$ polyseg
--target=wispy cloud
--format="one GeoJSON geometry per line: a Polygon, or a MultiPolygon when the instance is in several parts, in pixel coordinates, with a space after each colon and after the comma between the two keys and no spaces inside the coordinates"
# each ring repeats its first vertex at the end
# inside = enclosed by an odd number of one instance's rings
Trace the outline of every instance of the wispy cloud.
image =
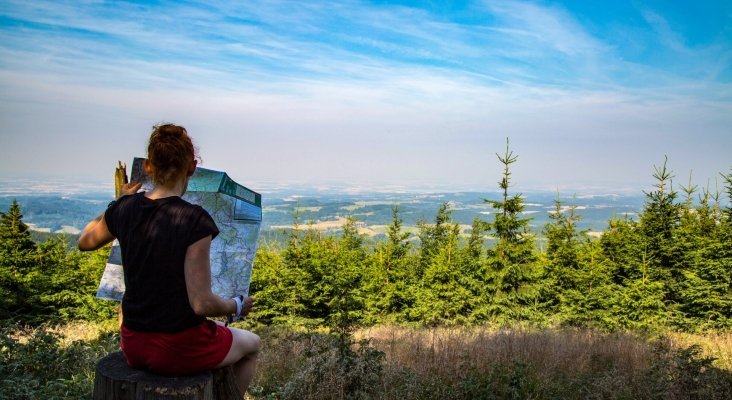
{"type": "MultiPolygon", "coordinates": [[[[534,169],[563,175],[566,163],[574,161],[572,179],[610,176],[614,171],[584,167],[594,160],[601,164],[613,161],[599,150],[625,151],[641,160],[628,162],[628,170],[646,165],[643,151],[666,152],[653,142],[671,139],[669,149],[684,149],[685,134],[702,129],[713,151],[732,146],[728,126],[732,126],[730,69],[732,48],[728,37],[694,44],[664,18],[663,10],[631,9],[640,20],[629,34],[623,20],[609,24],[618,34],[609,36],[568,4],[516,1],[471,3],[462,16],[424,8],[362,2],[263,1],[163,2],[152,4],[105,2],[5,1],[0,10],[0,138],[16,147],[0,154],[21,164],[18,169],[33,167],[14,154],[19,146],[53,128],[96,144],[124,130],[140,129],[133,145],[121,144],[114,156],[136,152],[150,124],[162,119],[184,121],[211,133],[199,141],[212,151],[213,159],[234,159],[238,149],[255,144],[263,153],[246,156],[266,166],[261,173],[272,179],[339,173],[341,178],[387,176],[397,171],[403,179],[483,179],[487,172],[463,172],[491,162],[492,146],[501,145],[508,135],[524,150],[528,177],[534,169]],[[347,154],[355,148],[369,160],[360,165],[351,164],[347,154]],[[571,148],[575,159],[558,163],[554,154],[571,148]],[[274,152],[287,161],[280,165],[267,155],[274,152]],[[94,127],[121,125],[103,134],[94,127]]],[[[76,151],[59,138],[53,150],[76,151]]],[[[54,157],[51,148],[41,155],[54,157]]]]}

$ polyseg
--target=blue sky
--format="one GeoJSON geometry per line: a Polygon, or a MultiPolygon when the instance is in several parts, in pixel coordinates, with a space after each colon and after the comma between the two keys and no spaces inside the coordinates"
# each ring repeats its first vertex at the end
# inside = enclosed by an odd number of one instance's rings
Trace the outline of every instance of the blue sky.
{"type": "Polygon", "coordinates": [[[504,151],[507,136],[519,158],[512,175],[518,187],[571,191],[589,187],[648,188],[654,168],[667,156],[678,181],[687,182],[690,171],[701,186],[732,167],[732,4],[728,1],[525,1],[427,2],[205,1],[108,2],[98,1],[0,1],[0,179],[71,177],[81,181],[110,178],[117,160],[128,161],[143,154],[151,125],[163,121],[184,124],[198,144],[205,167],[228,171],[232,177],[256,190],[258,184],[346,182],[355,185],[495,189],[501,170],[494,153],[504,151]]]}

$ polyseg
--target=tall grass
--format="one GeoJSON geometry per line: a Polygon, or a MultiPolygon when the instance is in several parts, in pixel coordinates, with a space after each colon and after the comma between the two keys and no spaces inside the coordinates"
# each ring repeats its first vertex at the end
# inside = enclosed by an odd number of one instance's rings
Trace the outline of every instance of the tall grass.
{"type": "Polygon", "coordinates": [[[327,364],[314,360],[306,351],[313,338],[304,341],[296,335],[278,333],[264,351],[257,382],[262,398],[325,398],[333,399],[368,398],[407,400],[415,399],[732,399],[732,371],[726,367],[732,355],[731,334],[720,334],[710,337],[699,337],[701,344],[695,343],[694,337],[676,335],[647,337],[631,333],[604,333],[583,329],[541,330],[493,330],[485,328],[462,328],[414,329],[395,326],[382,326],[358,332],[356,336],[363,341],[352,346],[352,351],[366,355],[365,348],[382,353],[377,369],[371,358],[360,362],[379,375],[374,386],[358,393],[344,392],[336,377],[342,377],[336,356],[327,364]],[[287,381],[296,375],[291,371],[307,365],[311,369],[321,366],[323,370],[313,371],[309,378],[299,374],[297,380],[309,379],[322,390],[317,397],[303,391],[296,395],[276,388],[286,388],[287,381]]]}
{"type": "MultiPolygon", "coordinates": [[[[250,399],[647,399],[732,399],[732,333],[713,333],[702,335],[671,333],[652,336],[630,333],[604,333],[583,329],[526,329],[452,328],[420,329],[395,326],[380,326],[356,332],[353,342],[325,332],[296,332],[283,328],[257,329],[263,340],[256,378],[249,394],[250,399]]],[[[16,326],[3,326],[0,332],[0,399],[71,399],[88,398],[92,388],[95,362],[102,356],[119,348],[116,324],[79,323],[30,329],[16,326]]]]}
{"type": "Polygon", "coordinates": [[[711,357],[715,359],[713,365],[721,369],[732,373],[732,332],[712,332],[701,334],[677,333],[668,333],[672,344],[676,348],[688,347],[694,345],[700,346],[702,353],[705,357],[711,357]]]}

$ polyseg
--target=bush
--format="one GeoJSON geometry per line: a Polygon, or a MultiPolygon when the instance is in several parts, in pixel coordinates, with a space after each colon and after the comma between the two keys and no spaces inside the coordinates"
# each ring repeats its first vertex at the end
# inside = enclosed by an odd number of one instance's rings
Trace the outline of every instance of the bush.
{"type": "Polygon", "coordinates": [[[109,352],[118,348],[118,336],[110,332],[103,333],[96,339],[89,341],[75,340],[68,344],[63,343],[64,335],[50,331],[48,327],[38,328],[23,328],[16,325],[3,325],[0,329],[0,399],[75,399],[88,397],[93,388],[94,368],[97,360],[109,352]]]}
{"type": "Polygon", "coordinates": [[[266,342],[258,373],[257,387],[251,389],[252,394],[286,399],[373,399],[381,386],[384,353],[374,349],[366,339],[355,343],[332,334],[316,333],[289,333],[281,335],[277,334],[265,338],[266,342]],[[266,346],[274,349],[268,355],[266,346]]]}

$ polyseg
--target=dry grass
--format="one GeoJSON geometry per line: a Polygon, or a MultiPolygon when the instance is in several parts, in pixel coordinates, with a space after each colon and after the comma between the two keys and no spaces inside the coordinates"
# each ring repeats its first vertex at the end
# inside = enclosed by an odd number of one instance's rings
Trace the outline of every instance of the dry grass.
{"type": "MultiPolygon", "coordinates": [[[[368,339],[368,347],[351,346],[354,351],[344,359],[336,338],[324,332],[296,332],[286,329],[270,328],[259,332],[263,340],[256,379],[249,398],[274,399],[302,398],[323,399],[366,398],[403,400],[481,398],[645,399],[732,398],[732,333],[687,334],[683,333],[667,333],[659,337],[647,337],[631,333],[605,333],[583,329],[493,329],[485,327],[420,329],[397,326],[379,326],[356,332],[355,340],[368,339]],[[383,358],[377,355],[369,349],[383,351],[383,358]],[[698,345],[700,352],[688,351],[698,345]],[[708,356],[716,360],[709,364],[708,356]]],[[[75,367],[64,365],[77,382],[77,390],[86,391],[93,376],[93,363],[100,354],[115,350],[117,326],[114,320],[107,323],[79,323],[42,328],[61,336],[56,349],[51,341],[41,355],[29,353],[31,357],[73,358],[85,361],[75,367]]],[[[26,343],[39,330],[18,330],[12,334],[26,343]]]]}
{"type": "Polygon", "coordinates": [[[732,332],[723,332],[721,333],[691,334],[685,333],[670,333],[669,335],[672,341],[672,345],[676,348],[684,348],[696,344],[701,346],[704,356],[715,358],[713,365],[728,372],[732,373],[732,332]]]}
{"type": "MultiPolygon", "coordinates": [[[[652,337],[631,333],[606,333],[584,329],[552,329],[540,330],[522,329],[502,330],[483,327],[421,329],[398,326],[381,326],[357,331],[355,340],[367,339],[372,347],[384,353],[378,383],[365,398],[409,400],[414,399],[508,398],[619,399],[676,399],[699,398],[723,399],[732,397],[732,373],[730,366],[732,335],[719,333],[706,335],[674,334],[652,337]],[[707,357],[717,359],[711,364],[707,357]]],[[[337,359],[326,370],[313,369],[311,377],[303,377],[298,371],[323,361],[304,356],[313,345],[312,336],[305,339],[293,335],[277,336],[262,335],[265,341],[257,384],[267,388],[260,393],[275,393],[293,376],[307,380],[314,386],[328,386],[337,381],[337,359]]],[[[324,398],[322,393],[330,393],[327,398],[361,398],[343,395],[342,385],[332,392],[320,391],[318,396],[304,395],[300,398],[324,398]]]]}
{"type": "Polygon", "coordinates": [[[60,342],[63,346],[79,340],[86,342],[97,340],[104,334],[118,331],[118,327],[116,321],[98,322],[75,321],[64,325],[58,325],[49,327],[46,330],[53,333],[60,334],[62,338],[60,342]]]}
{"type": "Polygon", "coordinates": [[[645,368],[650,355],[650,347],[636,336],[628,334],[607,335],[585,330],[548,330],[540,331],[518,330],[492,330],[485,328],[457,328],[415,329],[391,326],[383,326],[358,333],[360,337],[369,338],[376,348],[386,353],[388,362],[426,373],[444,369],[448,365],[454,365],[467,362],[480,370],[484,370],[496,364],[503,364],[516,361],[530,362],[540,370],[564,370],[581,371],[592,368],[597,359],[613,358],[624,369],[645,368]]]}
{"type": "MultiPolygon", "coordinates": [[[[646,369],[653,354],[653,347],[647,339],[632,333],[617,333],[609,334],[584,329],[544,330],[517,329],[511,330],[500,330],[483,327],[471,328],[452,328],[416,329],[398,326],[379,326],[356,332],[357,339],[370,339],[373,346],[386,353],[387,362],[425,373],[442,370],[448,365],[468,362],[481,370],[496,364],[518,361],[529,362],[542,371],[570,371],[574,373],[592,370],[600,360],[612,360],[616,368],[629,371],[646,369]]],[[[702,347],[702,356],[715,358],[714,366],[732,373],[732,332],[703,334],[669,333],[671,349],[686,348],[695,344],[702,347]]]]}

